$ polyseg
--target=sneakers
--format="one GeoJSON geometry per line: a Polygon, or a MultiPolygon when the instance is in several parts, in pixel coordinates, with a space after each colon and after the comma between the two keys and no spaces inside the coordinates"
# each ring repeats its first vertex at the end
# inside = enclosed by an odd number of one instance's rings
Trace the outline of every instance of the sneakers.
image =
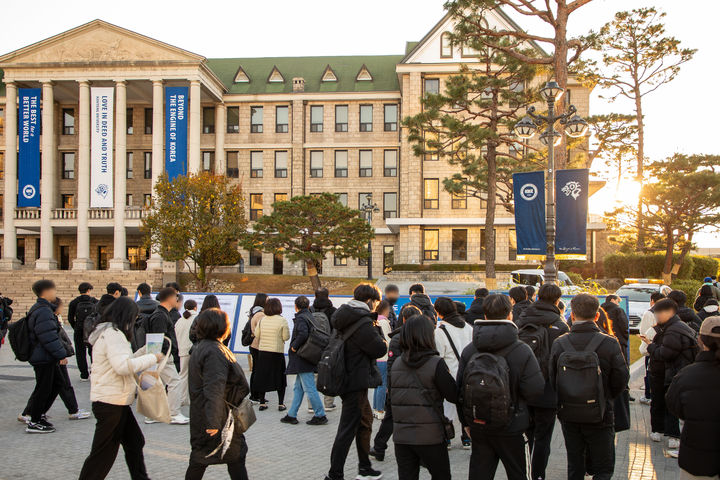
{"type": "Polygon", "coordinates": [[[326,425],[328,424],[328,420],[326,416],[318,417],[320,416],[313,416],[313,418],[305,423],[308,425],[326,425]]]}
{"type": "Polygon", "coordinates": [[[152,424],[159,423],[159,422],[150,418],[146,417],[144,420],[144,423],[147,424],[152,424]]]}
{"type": "Polygon", "coordinates": [[[467,450],[471,449],[472,443],[470,439],[462,439],[462,448],[466,450],[467,450]]]}
{"type": "Polygon", "coordinates": [[[374,418],[375,418],[379,420],[383,420],[385,416],[385,412],[384,411],[380,411],[376,410],[373,413],[374,418]]]}
{"type": "Polygon", "coordinates": [[[377,451],[374,447],[372,447],[369,452],[369,456],[370,456],[381,462],[384,461],[385,455],[385,454],[386,453],[377,451]]]}
{"type": "Polygon", "coordinates": [[[679,450],[668,450],[667,452],[670,457],[674,458],[678,458],[679,456],[679,450]]]}
{"type": "Polygon", "coordinates": [[[179,414],[171,417],[171,422],[169,423],[176,425],[185,425],[189,423],[189,418],[183,415],[183,414],[179,414]]]}
{"type": "Polygon", "coordinates": [[[380,480],[383,476],[381,472],[370,468],[360,470],[355,480],[380,480]]]}
{"type": "Polygon", "coordinates": [[[308,408],[307,411],[308,414],[314,415],[314,410],[312,408],[308,408]]]}
{"type": "Polygon", "coordinates": [[[644,405],[651,405],[652,400],[651,399],[644,396],[639,399],[639,402],[644,405]]]}
{"type": "Polygon", "coordinates": [[[650,435],[650,439],[654,442],[660,442],[662,441],[664,436],[663,433],[656,432],[652,432],[650,435]]]}
{"type": "Polygon", "coordinates": [[[31,419],[30,415],[26,415],[20,414],[17,417],[18,422],[19,422],[27,424],[29,423],[31,419]]]}
{"type": "Polygon", "coordinates": [[[83,410],[77,410],[79,411],[73,414],[69,414],[69,419],[72,420],[78,420],[87,419],[91,417],[91,416],[90,412],[83,410]]]}
{"type": "Polygon", "coordinates": [[[294,425],[296,425],[300,422],[295,417],[291,417],[288,415],[280,419],[281,424],[282,423],[294,425]]]}
{"type": "Polygon", "coordinates": [[[680,445],[680,441],[678,438],[674,438],[670,437],[668,441],[668,449],[672,450],[676,450],[679,449],[680,445]]]}
{"type": "Polygon", "coordinates": [[[333,411],[338,407],[334,404],[334,403],[329,406],[326,406],[325,409],[326,412],[333,411]]]}
{"type": "Polygon", "coordinates": [[[26,433],[52,433],[56,431],[54,427],[48,422],[43,422],[42,420],[36,423],[30,422],[27,423],[26,430],[25,428],[26,433]]]}
{"type": "Polygon", "coordinates": [[[82,377],[82,375],[80,378],[80,382],[88,382],[90,381],[89,377],[82,377]]]}
{"type": "Polygon", "coordinates": [[[451,450],[452,449],[452,445],[451,440],[446,440],[446,442],[447,450],[451,450]]]}

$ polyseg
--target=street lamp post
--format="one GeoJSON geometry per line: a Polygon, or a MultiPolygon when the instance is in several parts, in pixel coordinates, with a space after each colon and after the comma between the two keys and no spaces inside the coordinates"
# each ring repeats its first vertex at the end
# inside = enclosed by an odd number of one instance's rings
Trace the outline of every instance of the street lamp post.
{"type": "Polygon", "coordinates": [[[555,170],[554,147],[558,145],[563,135],[555,129],[555,124],[559,121],[564,127],[565,133],[571,137],[581,137],[587,132],[588,126],[587,122],[576,114],[577,110],[574,105],[570,105],[567,112],[559,115],[555,115],[555,104],[562,96],[564,89],[554,81],[548,81],[540,92],[547,103],[548,111],[547,115],[535,114],[535,107],[528,107],[526,116],[517,123],[514,128],[515,133],[521,138],[526,139],[532,138],[538,129],[538,124],[546,126],[540,137],[541,142],[548,147],[547,185],[546,202],[546,259],[544,267],[544,283],[557,283],[557,268],[555,256],[556,217],[555,194],[555,170]]]}
{"type": "MultiPolygon", "coordinates": [[[[372,214],[380,211],[376,203],[372,203],[372,194],[366,194],[366,204],[361,205],[360,209],[365,215],[367,221],[371,226],[372,222],[372,214]]],[[[367,247],[368,252],[367,267],[367,279],[370,280],[372,279],[372,240],[369,240],[367,247]]]]}

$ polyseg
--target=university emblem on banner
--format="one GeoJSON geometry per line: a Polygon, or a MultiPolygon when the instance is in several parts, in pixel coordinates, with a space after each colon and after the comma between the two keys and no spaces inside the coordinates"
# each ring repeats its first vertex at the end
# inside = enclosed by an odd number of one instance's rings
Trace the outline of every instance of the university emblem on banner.
{"type": "Polygon", "coordinates": [[[25,185],[22,190],[22,194],[24,198],[28,199],[32,199],[36,194],[36,190],[34,186],[32,185],[25,185]]]}
{"type": "Polygon", "coordinates": [[[95,191],[98,195],[100,195],[103,199],[107,197],[108,193],[109,190],[108,185],[103,183],[104,184],[99,184],[95,191]]]}
{"type": "Polygon", "coordinates": [[[520,194],[523,199],[527,201],[532,201],[536,199],[538,194],[538,190],[537,186],[531,183],[527,183],[522,186],[520,190],[520,194]]]}
{"type": "Polygon", "coordinates": [[[574,181],[568,181],[561,190],[565,195],[567,197],[571,197],[576,200],[582,192],[581,186],[580,182],[574,181]]]}

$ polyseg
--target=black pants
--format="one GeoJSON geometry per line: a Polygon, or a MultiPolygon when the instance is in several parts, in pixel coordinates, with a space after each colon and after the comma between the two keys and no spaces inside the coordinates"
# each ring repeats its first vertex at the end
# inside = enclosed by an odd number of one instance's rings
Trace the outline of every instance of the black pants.
{"type": "Polygon", "coordinates": [[[613,476],[615,461],[615,448],[614,444],[615,434],[613,427],[601,427],[562,422],[562,428],[566,445],[568,468],[568,480],[583,480],[589,466],[592,471],[594,480],[610,480],[613,476]],[[590,466],[587,461],[587,455],[592,459],[590,466]]]}
{"type": "MultiPolygon", "coordinates": [[[[279,405],[283,405],[286,391],[286,387],[282,387],[277,390],[278,400],[279,405]]],[[[266,394],[268,392],[256,392],[257,397],[256,398],[262,403],[267,403],[266,394]]]]}
{"type": "Polygon", "coordinates": [[[344,478],[344,466],[351,444],[355,440],[360,470],[372,467],[369,457],[370,439],[372,427],[372,410],[368,400],[368,393],[366,389],[360,391],[348,393],[340,396],[342,401],[341,415],[331,453],[331,465],[328,476],[332,480],[340,480],[344,478]]]}
{"type": "Polygon", "coordinates": [[[64,381],[58,363],[43,365],[33,365],[36,380],[36,384],[31,396],[29,412],[32,422],[38,422],[41,418],[51,407],[63,386],[64,381]]]}
{"type": "Polygon", "coordinates": [[[552,438],[556,419],[556,408],[551,408],[530,407],[533,418],[533,424],[528,433],[528,437],[529,449],[531,453],[531,471],[533,480],[542,479],[546,478],[546,469],[550,455],[552,438]]]}
{"type": "Polygon", "coordinates": [[[78,368],[80,372],[81,378],[85,379],[89,378],[89,372],[86,351],[92,359],[91,352],[91,348],[85,344],[83,336],[83,328],[79,326],[74,331],[73,339],[75,348],[76,360],[78,368]]]}
{"type": "Polygon", "coordinates": [[[645,395],[644,393],[645,398],[650,399],[652,399],[652,389],[650,383],[650,374],[648,370],[649,358],[649,356],[645,356],[645,364],[646,374],[644,378],[644,389],[645,395]]]}
{"type": "Polygon", "coordinates": [[[650,379],[651,390],[655,393],[652,398],[650,411],[651,415],[651,430],[654,432],[663,433],[671,437],[680,438],[679,421],[666,407],[665,398],[668,388],[664,383],[664,376],[660,376],[651,376],[650,379]]]}
{"type": "Polygon", "coordinates": [[[527,480],[530,474],[529,451],[525,434],[503,435],[490,435],[476,429],[471,429],[472,449],[468,480],[494,480],[499,460],[503,463],[508,480],[527,480]]]}
{"type": "Polygon", "coordinates": [[[254,386],[255,380],[255,372],[257,367],[257,363],[258,355],[259,351],[253,347],[249,347],[249,349],[253,364],[253,367],[250,378],[250,382],[251,392],[250,396],[251,400],[255,400],[258,401],[263,400],[261,392],[256,391],[254,386]]]}
{"type": "MultiPolygon", "coordinates": [[[[78,412],[79,409],[74,390],[71,383],[66,365],[58,365],[59,373],[62,380],[62,386],[59,391],[58,394],[63,402],[68,411],[71,415],[78,412]]],[[[32,393],[22,414],[25,415],[29,414],[34,398],[32,393]]]]}
{"type": "Polygon", "coordinates": [[[78,480],[100,480],[105,479],[114,464],[120,444],[125,452],[125,458],[132,480],[149,480],[144,462],[143,449],[145,442],[143,434],[137,423],[130,406],[121,406],[108,404],[101,402],[93,402],[92,410],[96,420],[96,425],[90,453],[85,461],[78,480]]]}
{"type": "Polygon", "coordinates": [[[426,467],[431,475],[432,480],[451,480],[451,473],[447,446],[445,442],[435,445],[415,445],[399,444],[395,443],[394,447],[398,471],[398,476],[399,480],[418,480],[421,462],[424,467],[426,467]]]}
{"type": "Polygon", "coordinates": [[[393,433],[394,426],[393,421],[392,410],[389,397],[389,394],[385,403],[385,415],[375,436],[373,443],[374,450],[379,453],[384,454],[388,447],[388,442],[393,433]]]}
{"type": "MultiPolygon", "coordinates": [[[[248,480],[248,476],[245,464],[245,457],[242,461],[227,464],[227,469],[231,480],[248,480]]],[[[190,462],[185,476],[185,480],[201,480],[203,477],[208,465],[190,462]]]]}

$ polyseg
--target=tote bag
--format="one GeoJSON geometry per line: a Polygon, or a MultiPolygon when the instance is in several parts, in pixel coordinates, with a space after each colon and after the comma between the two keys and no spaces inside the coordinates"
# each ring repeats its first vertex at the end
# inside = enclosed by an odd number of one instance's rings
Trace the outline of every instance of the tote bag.
{"type": "MultiPolygon", "coordinates": [[[[171,340],[167,337],[163,337],[169,342],[168,352],[158,366],[156,371],[157,377],[153,376],[154,383],[148,388],[143,390],[141,386],[141,376],[133,372],[133,377],[137,387],[137,411],[146,417],[159,422],[170,423],[171,419],[167,395],[165,386],[160,378],[160,373],[165,367],[171,354],[171,340]]],[[[150,375],[147,371],[144,375],[150,375]]]]}

